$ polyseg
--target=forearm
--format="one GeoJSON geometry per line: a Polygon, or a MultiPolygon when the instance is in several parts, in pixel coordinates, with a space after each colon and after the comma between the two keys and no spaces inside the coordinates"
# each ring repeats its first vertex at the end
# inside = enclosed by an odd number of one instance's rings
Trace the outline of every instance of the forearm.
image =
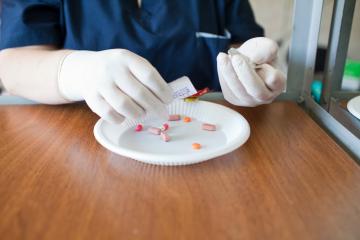
{"type": "Polygon", "coordinates": [[[0,78],[5,88],[9,93],[30,99],[38,102],[50,104],[56,104],[67,103],[68,101],[62,97],[59,91],[58,84],[58,71],[62,61],[72,50],[58,50],[50,46],[32,46],[30,47],[25,47],[1,50],[0,55],[0,78]]]}

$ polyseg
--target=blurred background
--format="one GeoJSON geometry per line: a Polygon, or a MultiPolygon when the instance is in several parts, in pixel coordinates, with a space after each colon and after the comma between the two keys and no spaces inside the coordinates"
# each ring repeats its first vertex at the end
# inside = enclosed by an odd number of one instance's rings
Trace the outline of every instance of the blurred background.
{"type": "MultiPolygon", "coordinates": [[[[270,38],[286,42],[290,39],[291,35],[293,8],[294,0],[272,0],[270,5],[268,0],[250,0],[256,16],[257,21],[265,28],[266,34],[270,38]]],[[[354,14],[348,57],[353,59],[360,60],[360,4],[357,2],[354,14]]],[[[322,19],[321,30],[319,38],[319,46],[326,47],[329,35],[331,19],[331,16],[334,0],[325,0],[322,19]]]]}
{"type": "MultiPolygon", "coordinates": [[[[250,0],[257,20],[265,29],[265,35],[277,41],[280,45],[281,65],[283,71],[287,72],[287,59],[292,30],[292,21],[294,0],[272,0],[270,5],[268,0],[250,0]]],[[[354,17],[352,27],[348,53],[348,57],[345,69],[342,85],[342,89],[351,91],[356,90],[360,90],[360,2],[357,1],[354,13],[354,17]]],[[[321,80],[323,77],[324,64],[326,55],[326,50],[328,42],[334,0],[325,0],[321,23],[321,29],[319,37],[314,81],[312,86],[312,90],[315,100],[319,100],[322,85],[321,80]]]]}

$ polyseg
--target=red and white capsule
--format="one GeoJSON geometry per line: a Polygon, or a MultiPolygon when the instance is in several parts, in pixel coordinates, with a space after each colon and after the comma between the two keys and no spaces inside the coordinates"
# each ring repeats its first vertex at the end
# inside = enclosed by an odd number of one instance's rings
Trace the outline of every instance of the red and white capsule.
{"type": "Polygon", "coordinates": [[[180,115],[176,114],[172,114],[171,116],[170,114],[168,120],[171,121],[179,121],[181,119],[180,115]]]}
{"type": "Polygon", "coordinates": [[[207,123],[203,123],[202,125],[202,129],[208,131],[216,131],[216,125],[211,124],[207,123]]]}
{"type": "Polygon", "coordinates": [[[163,132],[161,132],[160,135],[163,141],[167,142],[170,141],[170,137],[167,133],[163,132]]]}
{"type": "Polygon", "coordinates": [[[149,127],[148,129],[148,133],[149,132],[155,135],[160,135],[161,131],[161,129],[159,128],[153,127],[149,127]]]}

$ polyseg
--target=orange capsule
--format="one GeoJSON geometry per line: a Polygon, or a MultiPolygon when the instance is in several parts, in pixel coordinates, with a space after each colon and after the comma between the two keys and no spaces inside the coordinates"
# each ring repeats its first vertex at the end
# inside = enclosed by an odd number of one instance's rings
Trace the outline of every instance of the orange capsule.
{"type": "Polygon", "coordinates": [[[201,144],[197,143],[193,143],[192,146],[193,149],[198,150],[201,148],[201,144]]]}
{"type": "Polygon", "coordinates": [[[189,117],[185,117],[184,116],[183,121],[189,123],[187,122],[191,122],[192,119],[189,117]]]}

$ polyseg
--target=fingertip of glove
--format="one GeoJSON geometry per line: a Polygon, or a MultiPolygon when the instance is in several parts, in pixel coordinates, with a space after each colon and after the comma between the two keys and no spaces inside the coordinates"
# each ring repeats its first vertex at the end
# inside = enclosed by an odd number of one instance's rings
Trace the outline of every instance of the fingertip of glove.
{"type": "Polygon", "coordinates": [[[163,103],[168,104],[170,104],[173,100],[172,91],[170,87],[166,86],[162,91],[163,94],[162,99],[163,103]]]}
{"type": "Polygon", "coordinates": [[[246,63],[242,56],[240,55],[233,55],[231,59],[233,63],[235,63],[237,65],[241,66],[245,64],[246,63]]]}
{"type": "Polygon", "coordinates": [[[242,46],[238,48],[238,51],[250,58],[251,61],[257,64],[261,64],[272,61],[273,60],[277,57],[278,47],[277,43],[273,40],[269,38],[263,37],[256,37],[258,38],[253,38],[245,42],[242,46]]]}
{"type": "Polygon", "coordinates": [[[217,62],[222,65],[226,64],[227,63],[229,58],[228,59],[228,55],[222,52],[220,52],[217,57],[217,62]]]}

